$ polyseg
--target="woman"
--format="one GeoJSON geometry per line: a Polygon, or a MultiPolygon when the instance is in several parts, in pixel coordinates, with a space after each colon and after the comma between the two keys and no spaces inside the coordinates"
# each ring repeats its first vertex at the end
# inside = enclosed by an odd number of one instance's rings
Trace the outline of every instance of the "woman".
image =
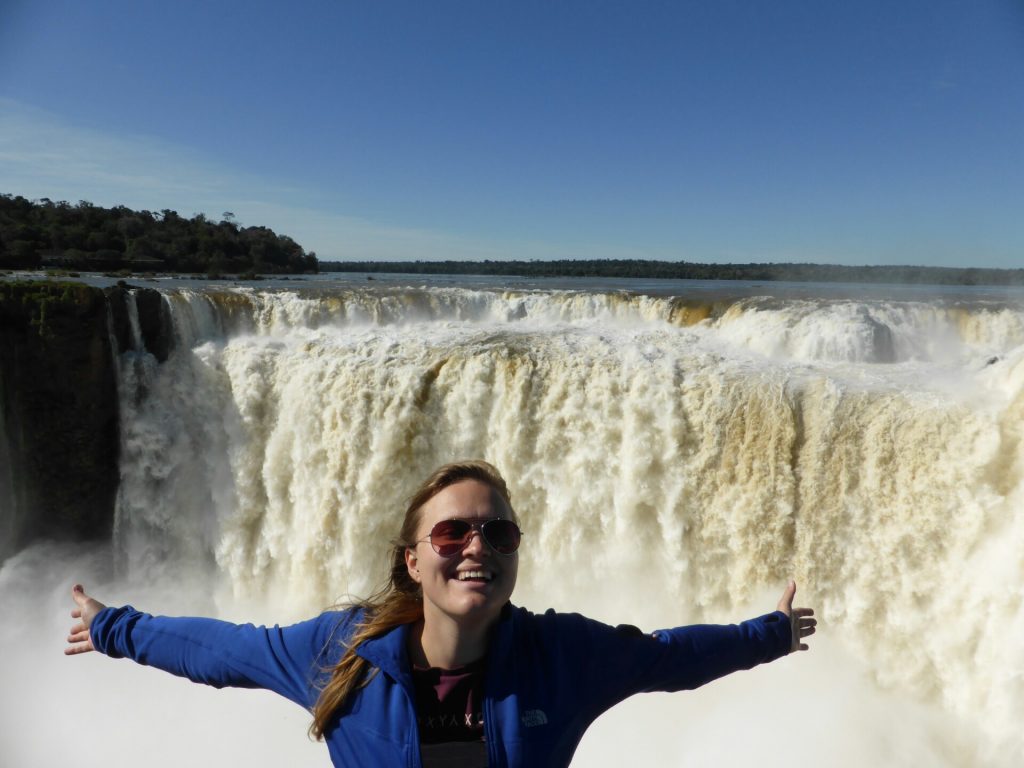
{"type": "Polygon", "coordinates": [[[114,657],[124,656],[212,686],[262,687],[275,691],[313,711],[312,734],[325,741],[336,766],[567,766],[587,726],[602,712],[631,695],[642,691],[691,689],[716,678],[808,647],[802,640],[816,631],[811,609],[791,608],[796,584],[790,582],[775,612],[738,625],[681,627],[645,634],[633,626],[611,627],[575,614],[534,614],[509,603],[516,582],[520,533],[506,484],[494,467],[480,460],[446,465],[436,470],[411,499],[392,557],[389,584],[370,601],[285,628],[242,626],[210,619],[153,617],[128,607],[106,608],[77,585],[73,589],[75,623],[68,638],[67,655],[97,650],[114,657]]]}

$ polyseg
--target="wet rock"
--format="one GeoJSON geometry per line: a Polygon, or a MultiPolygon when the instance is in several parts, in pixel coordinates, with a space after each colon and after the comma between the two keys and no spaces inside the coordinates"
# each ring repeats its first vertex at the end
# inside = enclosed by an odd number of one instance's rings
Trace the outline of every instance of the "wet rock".
{"type": "Polygon", "coordinates": [[[155,289],[145,288],[135,288],[135,299],[142,338],[145,348],[149,352],[161,363],[166,361],[172,348],[172,325],[169,311],[161,293],[155,289]]]}
{"type": "Polygon", "coordinates": [[[108,322],[108,300],[103,291],[80,283],[41,282],[0,283],[0,519],[0,560],[40,537],[71,540],[109,537],[118,483],[118,406],[115,365],[108,322]]]}
{"type": "Polygon", "coordinates": [[[119,281],[117,285],[104,291],[107,298],[110,313],[111,325],[110,329],[117,346],[118,353],[122,353],[131,348],[131,328],[127,305],[128,295],[128,287],[124,281],[119,281]]]}

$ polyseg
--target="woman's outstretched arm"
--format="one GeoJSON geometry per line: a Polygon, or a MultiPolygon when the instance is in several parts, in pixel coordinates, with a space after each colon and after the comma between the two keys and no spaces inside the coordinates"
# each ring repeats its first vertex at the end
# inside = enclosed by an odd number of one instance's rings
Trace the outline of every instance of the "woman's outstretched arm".
{"type": "Polygon", "coordinates": [[[792,606],[797,587],[791,580],[786,586],[774,612],[733,625],[700,624],[661,629],[649,635],[631,626],[611,627],[579,617],[561,615],[561,622],[579,622],[585,626],[557,634],[575,639],[565,650],[567,668],[571,667],[569,659],[591,659],[581,666],[583,678],[572,684],[592,692],[589,697],[604,709],[636,693],[648,691],[674,691],[694,689],[722,676],[769,662],[796,651],[807,651],[806,639],[817,631],[812,609],[792,606]]]}
{"type": "Polygon", "coordinates": [[[321,666],[331,660],[325,654],[339,646],[331,637],[351,615],[343,612],[327,612],[315,618],[286,627],[237,624],[212,618],[155,616],[138,611],[131,606],[108,607],[88,595],[80,585],[75,585],[71,593],[75,604],[72,615],[78,622],[72,627],[65,652],[70,655],[94,650],[113,658],[127,658],[212,687],[262,688],[276,692],[308,708],[315,701],[321,666]]]}

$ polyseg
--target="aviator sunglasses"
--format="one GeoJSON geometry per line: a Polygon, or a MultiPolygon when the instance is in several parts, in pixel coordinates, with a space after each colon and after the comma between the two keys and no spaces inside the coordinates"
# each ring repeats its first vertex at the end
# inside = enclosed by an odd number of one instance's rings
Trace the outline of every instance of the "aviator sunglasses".
{"type": "Polygon", "coordinates": [[[451,558],[463,550],[469,541],[474,530],[479,531],[483,539],[491,549],[502,555],[510,555],[516,552],[520,544],[522,533],[517,524],[511,520],[499,518],[484,520],[470,520],[456,519],[444,520],[434,525],[428,537],[417,542],[429,541],[434,550],[442,557],[451,558]]]}

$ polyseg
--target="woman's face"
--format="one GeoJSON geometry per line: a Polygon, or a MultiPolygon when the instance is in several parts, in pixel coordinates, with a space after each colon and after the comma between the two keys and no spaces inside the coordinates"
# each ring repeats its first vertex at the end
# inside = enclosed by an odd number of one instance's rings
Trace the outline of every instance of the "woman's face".
{"type": "Polygon", "coordinates": [[[502,497],[487,484],[474,480],[464,480],[447,487],[430,499],[421,509],[416,538],[418,543],[406,550],[406,564],[411,578],[422,586],[424,617],[427,622],[447,617],[459,623],[486,624],[496,620],[502,608],[510,598],[517,578],[518,554],[502,555],[494,551],[476,529],[459,552],[446,559],[434,550],[427,538],[436,523],[456,518],[469,521],[511,517],[511,511],[502,497]]]}

